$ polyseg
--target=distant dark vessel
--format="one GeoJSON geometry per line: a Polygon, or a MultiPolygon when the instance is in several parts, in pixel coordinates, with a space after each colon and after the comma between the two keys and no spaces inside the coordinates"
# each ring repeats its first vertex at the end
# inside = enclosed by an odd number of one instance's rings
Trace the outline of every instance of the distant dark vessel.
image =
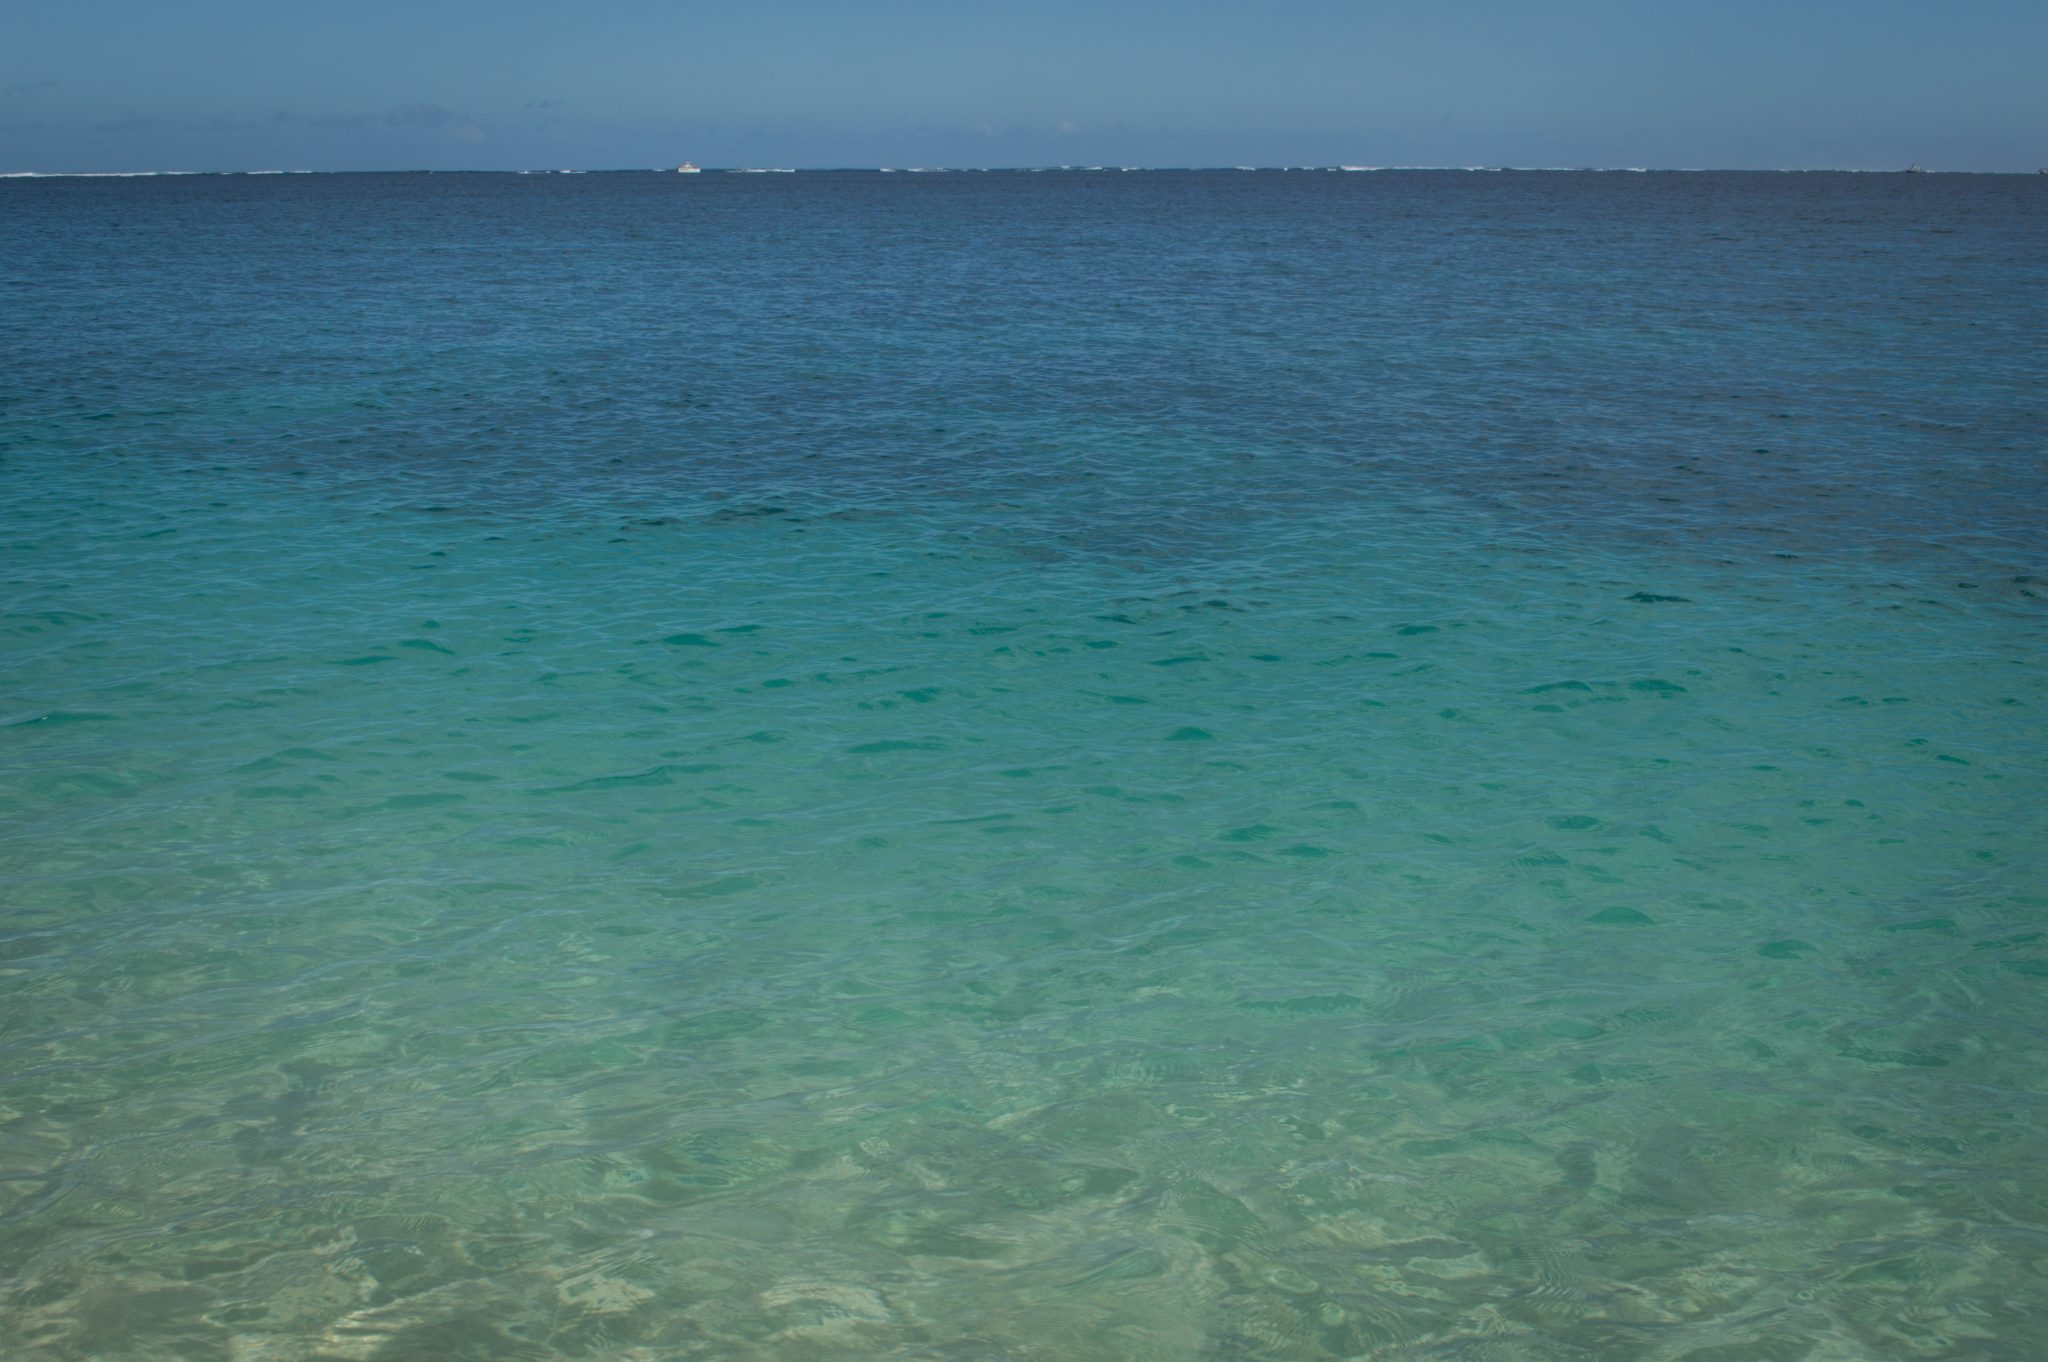
{"type": "Polygon", "coordinates": [[[1918,174],[1925,173],[1924,169],[1919,163],[1915,163],[1907,167],[1903,173],[1914,174],[1918,174]]]}

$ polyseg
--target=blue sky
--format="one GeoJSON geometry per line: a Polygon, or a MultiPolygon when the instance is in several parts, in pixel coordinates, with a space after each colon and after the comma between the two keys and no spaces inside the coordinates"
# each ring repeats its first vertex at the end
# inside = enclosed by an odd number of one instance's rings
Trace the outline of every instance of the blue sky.
{"type": "Polygon", "coordinates": [[[277,1],[8,0],[0,24],[0,170],[491,168],[655,166],[688,158],[707,165],[1464,164],[2031,169],[2048,164],[2048,4],[1984,0],[1718,0],[1687,3],[1506,0],[1282,0],[1229,4],[1198,0],[1051,0],[998,6],[936,0],[527,3],[523,0],[277,1]]]}

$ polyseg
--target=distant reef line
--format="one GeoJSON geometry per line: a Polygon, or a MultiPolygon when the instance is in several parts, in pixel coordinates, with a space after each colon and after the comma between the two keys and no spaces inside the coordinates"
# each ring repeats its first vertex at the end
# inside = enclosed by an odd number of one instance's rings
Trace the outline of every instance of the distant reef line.
{"type": "MultiPolygon", "coordinates": [[[[1921,167],[1661,167],[1627,166],[1385,165],[1126,166],[1105,164],[979,167],[935,166],[901,166],[703,167],[701,173],[714,175],[821,174],[1036,174],[1409,173],[1614,174],[1878,174],[2002,176],[2048,175],[2048,170],[1925,170],[1921,167]]],[[[233,177],[331,175],[491,175],[546,176],[597,174],[673,175],[674,167],[506,168],[436,169],[393,167],[330,170],[250,169],[87,171],[0,170],[0,179],[233,177]]]]}

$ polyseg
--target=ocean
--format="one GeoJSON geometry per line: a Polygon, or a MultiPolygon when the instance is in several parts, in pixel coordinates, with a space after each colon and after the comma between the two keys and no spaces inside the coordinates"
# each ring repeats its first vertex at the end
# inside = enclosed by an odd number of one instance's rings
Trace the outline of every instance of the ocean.
{"type": "Polygon", "coordinates": [[[1077,172],[214,176],[0,181],[0,1350],[10,1358],[251,1362],[1378,1359],[1478,1362],[1766,1362],[2032,1358],[2048,1330],[2048,675],[2048,180],[2025,175],[1077,172]]]}

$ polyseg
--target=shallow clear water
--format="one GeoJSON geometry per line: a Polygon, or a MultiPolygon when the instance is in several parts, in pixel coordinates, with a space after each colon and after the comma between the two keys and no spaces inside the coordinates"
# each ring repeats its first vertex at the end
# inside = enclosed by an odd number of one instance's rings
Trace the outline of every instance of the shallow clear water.
{"type": "Polygon", "coordinates": [[[1767,1359],[2030,1358],[2048,1327],[2043,678],[2048,183],[2014,176],[1166,175],[347,177],[0,183],[0,878],[0,1351],[34,1359],[1767,1359]]]}

